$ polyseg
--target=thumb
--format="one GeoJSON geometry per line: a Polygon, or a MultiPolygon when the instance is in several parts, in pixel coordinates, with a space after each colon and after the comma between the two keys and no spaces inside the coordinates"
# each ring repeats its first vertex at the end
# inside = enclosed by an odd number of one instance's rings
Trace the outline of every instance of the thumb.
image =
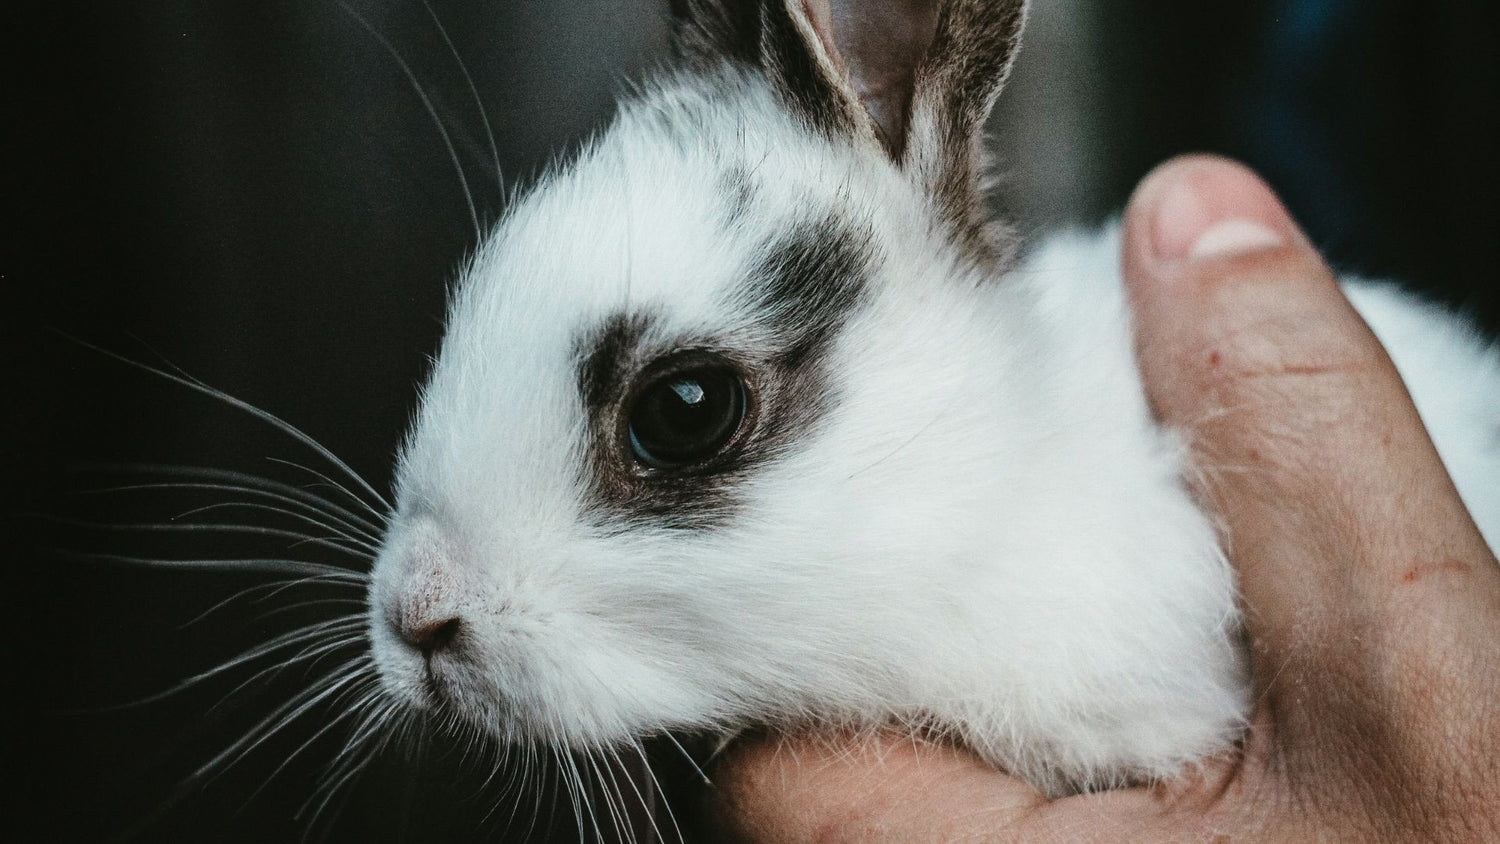
{"type": "Polygon", "coordinates": [[[1435,644],[1495,612],[1494,573],[1487,549],[1461,503],[1388,356],[1341,292],[1335,278],[1270,190],[1246,167],[1202,155],[1168,162],[1143,181],[1125,217],[1123,267],[1136,322],[1137,352],[1149,399],[1162,422],[1183,432],[1193,450],[1196,492],[1221,517],[1238,571],[1262,685],[1276,674],[1297,699],[1314,683],[1365,684],[1344,672],[1397,652],[1424,659],[1435,644]],[[1414,599],[1412,571],[1442,571],[1424,582],[1414,599]]]}

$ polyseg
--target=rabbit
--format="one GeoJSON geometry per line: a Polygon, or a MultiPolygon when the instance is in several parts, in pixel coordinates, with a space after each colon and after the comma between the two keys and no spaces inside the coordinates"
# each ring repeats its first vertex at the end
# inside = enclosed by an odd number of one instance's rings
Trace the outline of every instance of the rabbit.
{"type": "MultiPolygon", "coordinates": [[[[1191,495],[1186,437],[1153,422],[1133,357],[1129,315],[1118,274],[1118,231],[1064,233],[1030,246],[984,215],[982,126],[1020,44],[1025,1],[675,0],[677,63],[624,103],[610,126],[513,205],[467,262],[451,301],[445,337],[397,464],[394,513],[373,567],[366,632],[383,690],[411,709],[473,725],[504,742],[603,752],[676,730],[730,737],[751,726],[900,727],[948,736],[1051,796],[1169,778],[1234,745],[1252,706],[1233,575],[1213,516],[1191,495]]],[[[1392,352],[1465,499],[1492,545],[1500,535],[1500,354],[1460,320],[1389,286],[1348,282],[1349,296],[1392,352]]]]}

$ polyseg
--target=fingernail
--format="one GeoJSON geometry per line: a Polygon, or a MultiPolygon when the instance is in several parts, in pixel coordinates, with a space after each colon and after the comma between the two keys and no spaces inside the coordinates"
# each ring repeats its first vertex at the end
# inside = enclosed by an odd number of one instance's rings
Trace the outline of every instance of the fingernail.
{"type": "Polygon", "coordinates": [[[1153,245],[1156,258],[1162,261],[1234,256],[1282,246],[1288,242],[1287,230],[1292,226],[1278,200],[1261,181],[1245,168],[1225,162],[1207,162],[1169,174],[1153,212],[1153,245]]]}
{"type": "Polygon", "coordinates": [[[1269,227],[1255,221],[1241,218],[1230,218],[1214,224],[1196,237],[1187,256],[1194,259],[1242,254],[1283,245],[1284,239],[1269,227]]]}

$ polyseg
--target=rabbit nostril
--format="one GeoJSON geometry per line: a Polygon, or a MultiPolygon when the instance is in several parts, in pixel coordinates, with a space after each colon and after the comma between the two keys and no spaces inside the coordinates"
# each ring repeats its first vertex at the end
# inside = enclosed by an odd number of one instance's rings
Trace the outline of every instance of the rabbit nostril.
{"type": "Polygon", "coordinates": [[[428,657],[438,651],[447,649],[462,629],[462,622],[457,616],[435,621],[401,625],[399,632],[402,639],[428,657]]]}

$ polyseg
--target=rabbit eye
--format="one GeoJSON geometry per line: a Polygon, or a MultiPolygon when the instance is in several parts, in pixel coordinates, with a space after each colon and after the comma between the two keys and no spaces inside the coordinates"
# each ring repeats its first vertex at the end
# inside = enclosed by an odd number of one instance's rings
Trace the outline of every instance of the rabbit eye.
{"type": "Polygon", "coordinates": [[[700,362],[693,365],[675,368],[661,374],[637,391],[628,409],[628,444],[635,459],[647,467],[658,469],[674,469],[705,462],[718,454],[731,442],[746,416],[746,389],[738,373],[727,365],[700,362]]]}

